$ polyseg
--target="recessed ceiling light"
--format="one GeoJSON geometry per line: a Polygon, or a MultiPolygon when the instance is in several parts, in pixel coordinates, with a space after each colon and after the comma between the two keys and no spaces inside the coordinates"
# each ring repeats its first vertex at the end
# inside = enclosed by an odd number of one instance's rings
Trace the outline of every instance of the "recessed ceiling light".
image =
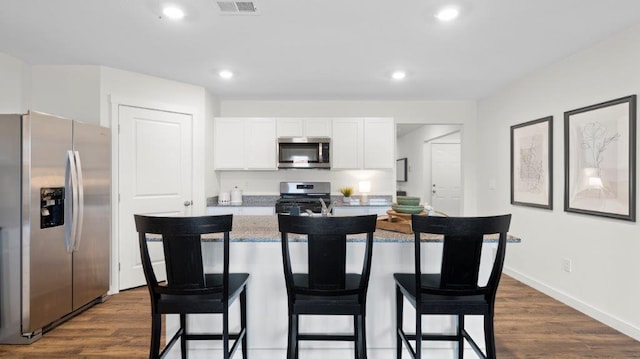
{"type": "Polygon", "coordinates": [[[233,77],[233,73],[231,71],[227,70],[223,70],[219,72],[219,76],[224,79],[231,79],[233,77]]]}
{"type": "Polygon", "coordinates": [[[442,21],[450,21],[458,17],[459,13],[458,9],[454,7],[446,7],[437,12],[435,16],[438,19],[442,21]]]}
{"type": "Polygon", "coordinates": [[[395,80],[402,80],[406,77],[406,73],[403,71],[396,71],[392,73],[391,77],[395,80]]]}
{"type": "Polygon", "coordinates": [[[181,19],[185,16],[184,11],[176,7],[165,7],[163,10],[163,14],[169,18],[172,19],[177,19],[175,20],[181,19]]]}

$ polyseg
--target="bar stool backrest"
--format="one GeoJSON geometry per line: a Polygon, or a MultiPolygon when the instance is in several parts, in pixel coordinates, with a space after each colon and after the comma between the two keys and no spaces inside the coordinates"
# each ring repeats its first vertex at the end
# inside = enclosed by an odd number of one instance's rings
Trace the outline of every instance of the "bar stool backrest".
{"type": "Polygon", "coordinates": [[[151,294],[195,295],[200,294],[222,293],[225,299],[228,295],[229,251],[229,233],[232,228],[232,215],[192,217],[163,217],[135,215],[136,228],[139,234],[139,243],[143,268],[151,294]],[[223,233],[224,248],[223,263],[223,285],[211,285],[206,283],[202,257],[201,235],[214,233],[223,233]],[[153,267],[149,254],[147,234],[159,235],[163,245],[167,280],[166,285],[159,285],[153,267]]]}
{"type": "Polygon", "coordinates": [[[283,261],[285,272],[285,280],[290,299],[295,295],[348,295],[355,294],[365,296],[370,273],[372,248],[377,216],[375,215],[346,217],[316,217],[283,215],[279,214],[278,219],[282,240],[283,261]],[[347,235],[358,234],[366,234],[363,264],[360,283],[357,288],[348,287],[345,282],[346,272],[347,235]],[[308,286],[294,285],[293,275],[289,245],[289,233],[306,235],[308,256],[308,286]]]}
{"type": "Polygon", "coordinates": [[[412,227],[415,234],[415,252],[416,288],[421,288],[418,294],[422,293],[466,295],[475,295],[479,294],[494,295],[497,289],[504,260],[507,234],[510,224],[511,214],[498,216],[486,217],[452,217],[424,216],[412,215],[412,227]],[[420,239],[422,233],[434,234],[443,236],[443,247],[440,280],[437,287],[428,286],[421,282],[421,258],[420,239]],[[482,248],[485,235],[498,234],[498,247],[490,276],[487,284],[483,286],[478,286],[482,248]]]}

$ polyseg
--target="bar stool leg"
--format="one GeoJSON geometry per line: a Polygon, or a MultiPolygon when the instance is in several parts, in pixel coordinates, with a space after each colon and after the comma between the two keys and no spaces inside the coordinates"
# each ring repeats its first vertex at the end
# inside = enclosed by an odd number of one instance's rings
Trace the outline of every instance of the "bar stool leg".
{"type": "Polygon", "coordinates": [[[244,331],[244,335],[242,341],[242,355],[243,359],[247,359],[248,348],[247,344],[248,340],[247,341],[246,321],[247,323],[246,316],[246,299],[247,293],[246,295],[247,290],[246,286],[240,294],[241,327],[241,331],[244,331]]]}
{"type": "Polygon", "coordinates": [[[162,320],[162,314],[152,313],[152,326],[151,324],[152,330],[151,336],[150,351],[150,357],[151,359],[159,357],[160,347],[160,343],[162,320]]]}
{"type": "Polygon", "coordinates": [[[367,359],[366,333],[366,322],[365,320],[366,316],[364,312],[362,315],[358,316],[359,326],[359,343],[358,343],[360,350],[359,358],[362,359],[367,359]]]}
{"type": "Polygon", "coordinates": [[[403,344],[402,339],[400,333],[403,327],[403,296],[398,286],[396,286],[396,359],[402,359],[402,354],[403,344]]]}
{"type": "Polygon", "coordinates": [[[486,347],[486,357],[489,359],[496,359],[496,354],[495,339],[494,330],[493,315],[490,313],[484,316],[485,345],[486,347]]]}
{"type": "Polygon", "coordinates": [[[288,340],[287,359],[297,359],[297,354],[298,350],[297,345],[297,315],[291,314],[289,316],[288,340]]]}
{"type": "Polygon", "coordinates": [[[186,314],[180,314],[180,326],[182,330],[181,341],[181,357],[182,359],[186,359],[187,357],[187,342],[186,338],[187,332],[187,325],[186,314]]]}
{"type": "Polygon", "coordinates": [[[361,359],[360,335],[359,323],[358,316],[354,314],[353,319],[353,326],[354,340],[354,358],[357,359],[361,359]]]}
{"type": "Polygon", "coordinates": [[[464,356],[464,340],[463,333],[465,322],[464,315],[458,315],[457,318],[457,325],[458,347],[458,359],[462,359],[464,356]]]}
{"type": "MultiPolygon", "coordinates": [[[[416,354],[415,359],[421,359],[422,349],[421,351],[422,343],[422,334],[421,315],[420,311],[416,307],[416,354]]],[[[416,304],[416,306],[419,306],[419,304],[416,304]]]]}
{"type": "Polygon", "coordinates": [[[222,315],[223,323],[223,331],[222,335],[223,345],[223,358],[225,359],[229,359],[229,331],[228,314],[229,314],[228,310],[228,306],[226,306],[223,311],[222,315]]]}

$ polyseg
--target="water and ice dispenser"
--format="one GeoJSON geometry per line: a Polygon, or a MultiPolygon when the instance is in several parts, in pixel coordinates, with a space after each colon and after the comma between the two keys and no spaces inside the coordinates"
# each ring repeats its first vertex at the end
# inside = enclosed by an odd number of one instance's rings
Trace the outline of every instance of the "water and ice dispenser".
{"type": "Polygon", "coordinates": [[[45,228],[54,227],[64,225],[64,203],[65,195],[63,186],[56,188],[41,188],[40,193],[41,197],[40,202],[40,228],[44,229],[45,228]]]}

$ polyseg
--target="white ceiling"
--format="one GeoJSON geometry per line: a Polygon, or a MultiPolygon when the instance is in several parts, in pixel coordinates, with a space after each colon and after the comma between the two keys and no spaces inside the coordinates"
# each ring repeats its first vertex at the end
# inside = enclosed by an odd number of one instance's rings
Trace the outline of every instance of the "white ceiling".
{"type": "Polygon", "coordinates": [[[260,15],[248,16],[222,15],[215,0],[172,0],[185,9],[186,17],[179,22],[160,17],[161,0],[0,0],[0,51],[33,64],[103,65],[204,86],[222,99],[296,100],[465,100],[482,98],[529,73],[567,57],[615,33],[640,22],[640,0],[386,0],[255,0],[260,15]],[[461,17],[452,23],[438,23],[432,15],[445,2],[461,6],[461,17]],[[408,78],[401,82],[390,82],[389,75],[394,69],[405,69],[408,78]],[[230,81],[219,80],[217,72],[224,67],[233,70],[236,76],[230,81]]]}

